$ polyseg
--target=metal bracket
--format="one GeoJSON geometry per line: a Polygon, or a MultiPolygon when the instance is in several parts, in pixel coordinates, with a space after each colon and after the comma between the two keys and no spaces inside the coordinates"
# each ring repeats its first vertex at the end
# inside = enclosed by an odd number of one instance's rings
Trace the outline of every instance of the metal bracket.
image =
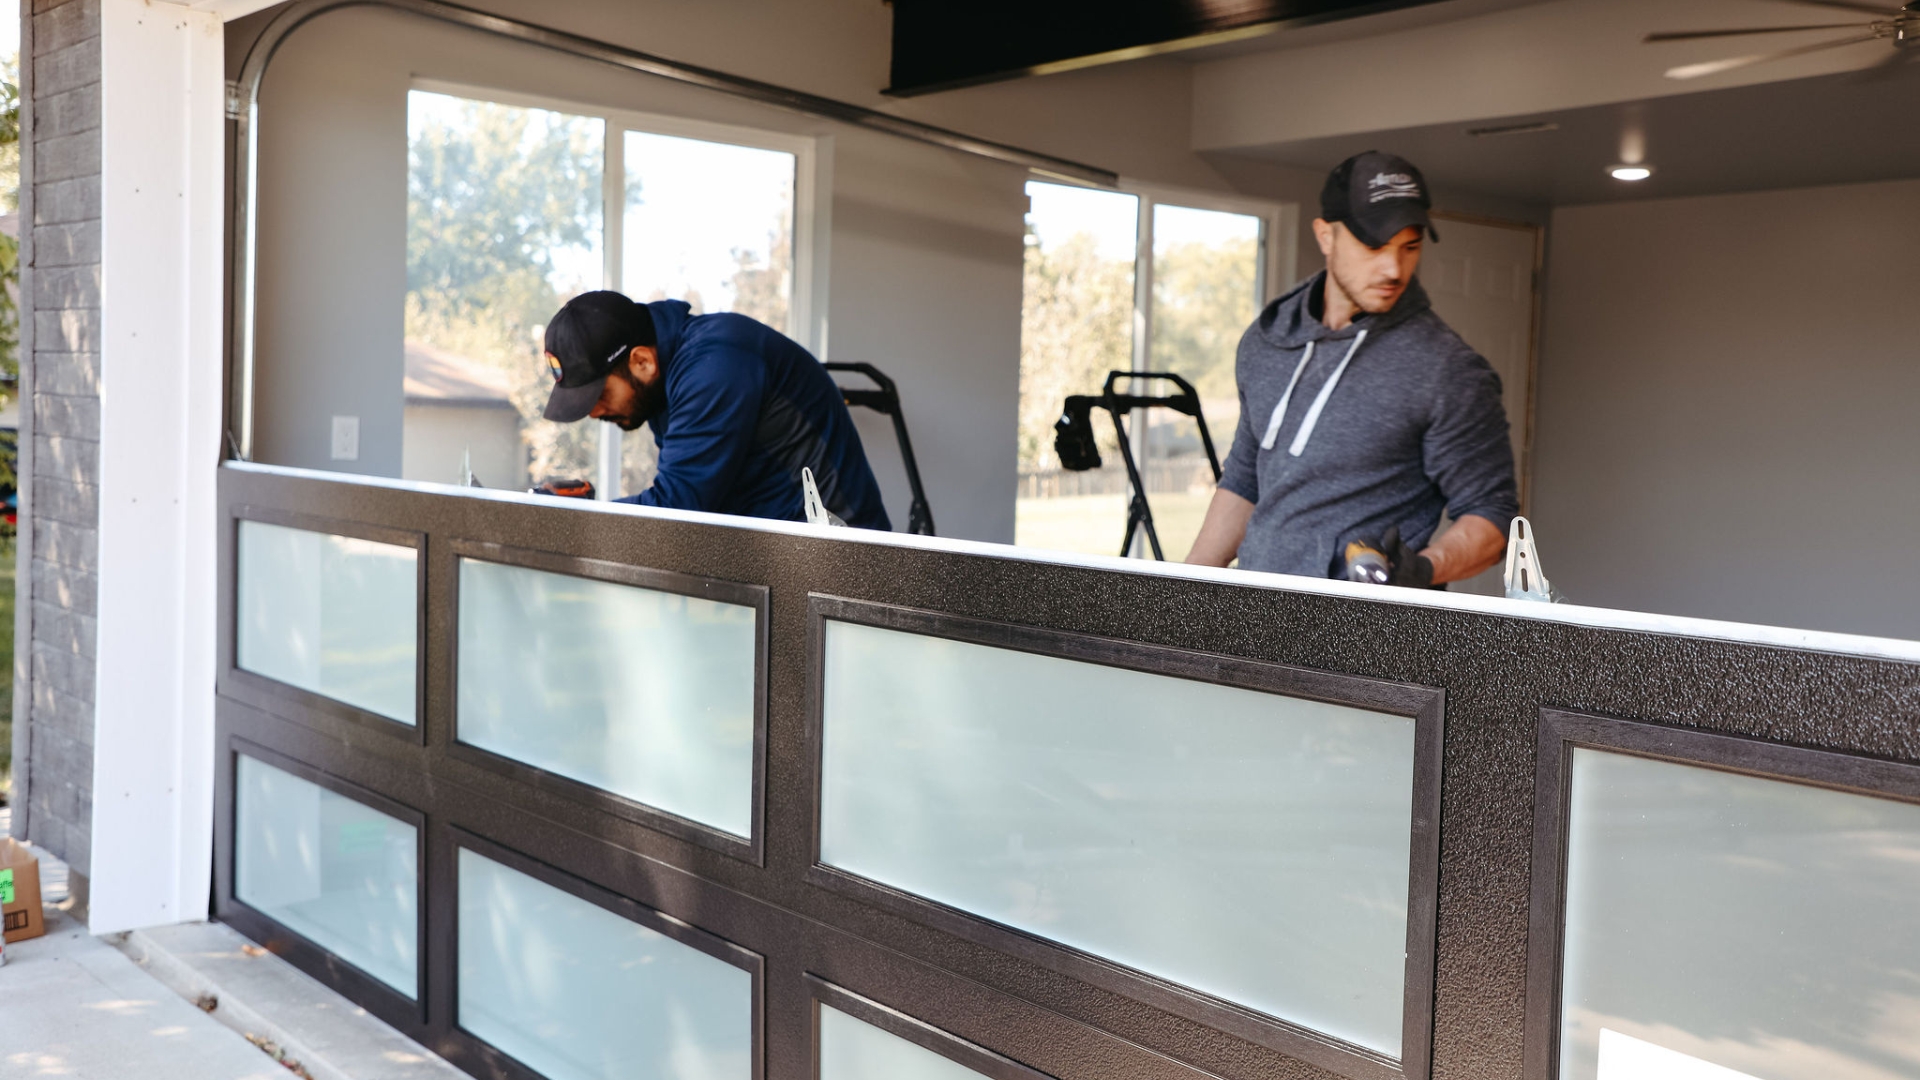
{"type": "Polygon", "coordinates": [[[1524,517],[1516,516],[1511,523],[1504,577],[1505,593],[1508,598],[1541,602],[1559,602],[1560,598],[1540,570],[1540,563],[1531,523],[1524,517]]]}
{"type": "Polygon", "coordinates": [[[810,468],[802,467],[801,472],[804,506],[807,521],[811,524],[820,526],[845,527],[846,523],[836,515],[825,508],[818,491],[816,482],[810,468]]]}

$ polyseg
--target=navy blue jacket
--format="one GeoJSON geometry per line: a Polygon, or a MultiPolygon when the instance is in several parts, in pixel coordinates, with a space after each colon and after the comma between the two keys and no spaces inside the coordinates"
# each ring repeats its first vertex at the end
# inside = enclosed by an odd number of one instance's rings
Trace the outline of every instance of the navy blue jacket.
{"type": "Polygon", "coordinates": [[[887,530],[891,524],[841,391],[818,361],[800,345],[758,321],[731,312],[695,316],[683,301],[667,300],[647,304],[656,329],[656,352],[664,373],[664,405],[647,421],[660,451],[653,486],[620,502],[785,520],[805,520],[800,468],[811,468],[826,508],[851,526],[887,530]]]}

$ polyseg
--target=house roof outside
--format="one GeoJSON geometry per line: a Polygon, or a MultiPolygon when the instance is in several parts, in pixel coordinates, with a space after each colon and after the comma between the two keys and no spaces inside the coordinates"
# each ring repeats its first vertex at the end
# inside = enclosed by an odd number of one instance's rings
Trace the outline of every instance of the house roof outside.
{"type": "Polygon", "coordinates": [[[408,406],[449,406],[513,408],[509,375],[496,365],[410,340],[405,343],[404,395],[408,406]]]}

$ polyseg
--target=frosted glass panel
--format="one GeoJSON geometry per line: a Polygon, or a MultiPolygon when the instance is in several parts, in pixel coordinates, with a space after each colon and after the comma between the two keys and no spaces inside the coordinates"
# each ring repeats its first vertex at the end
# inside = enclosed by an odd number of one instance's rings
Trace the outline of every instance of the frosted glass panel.
{"type": "Polygon", "coordinates": [[[417,833],[411,825],[243,754],[238,760],[235,815],[235,896],[412,999],[417,991],[417,833]]]}
{"type": "Polygon", "coordinates": [[[752,980],[751,973],[463,848],[459,853],[458,1023],[464,1029],[553,1080],[750,1080],[752,1055],[752,980]]]}
{"type": "Polygon", "coordinates": [[[1352,708],[829,620],[826,626],[821,847],[823,862],[1386,1053],[1400,1054],[1409,883],[1414,721],[1352,708]]]}
{"type": "Polygon", "coordinates": [[[1733,1080],[1738,1073],[1771,1080],[1881,1080],[1920,1074],[1920,805],[1601,751],[1576,748],[1571,759],[1560,1080],[1620,1080],[1627,1077],[1733,1080]]]}
{"type": "Polygon", "coordinates": [[[819,1063],[817,1080],[975,1080],[985,1075],[890,1032],[823,1004],[819,1009],[819,1063]]]}
{"type": "Polygon", "coordinates": [[[237,666],[408,724],[415,723],[417,552],[412,548],[252,521],[239,522],[237,588],[238,592],[237,666]]]}
{"type": "Polygon", "coordinates": [[[749,836],[752,799],[755,650],[755,608],[470,559],[460,562],[458,728],[459,740],[743,837],[749,836]]]}

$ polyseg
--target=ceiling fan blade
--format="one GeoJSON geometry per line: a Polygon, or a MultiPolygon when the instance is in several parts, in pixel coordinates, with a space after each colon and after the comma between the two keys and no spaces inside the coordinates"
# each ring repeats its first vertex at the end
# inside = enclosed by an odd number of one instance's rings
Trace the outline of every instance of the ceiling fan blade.
{"type": "Polygon", "coordinates": [[[1742,29],[1681,32],[1665,32],[1649,34],[1643,39],[1644,43],[1715,38],[1748,35],[1838,29],[1849,29],[1860,28],[1864,24],[1854,23],[1767,27],[1742,29]]]}
{"type": "Polygon", "coordinates": [[[1887,17],[1897,16],[1903,12],[1902,7],[1866,3],[1855,0],[1784,0],[1788,2],[1826,8],[1834,8],[1887,17]]]}
{"type": "Polygon", "coordinates": [[[1665,72],[1666,77],[1678,80],[1686,80],[1708,76],[1756,64],[1795,57],[1821,51],[1879,40],[1878,36],[1870,34],[1768,53],[1731,58],[1675,67],[1665,72]]]}

